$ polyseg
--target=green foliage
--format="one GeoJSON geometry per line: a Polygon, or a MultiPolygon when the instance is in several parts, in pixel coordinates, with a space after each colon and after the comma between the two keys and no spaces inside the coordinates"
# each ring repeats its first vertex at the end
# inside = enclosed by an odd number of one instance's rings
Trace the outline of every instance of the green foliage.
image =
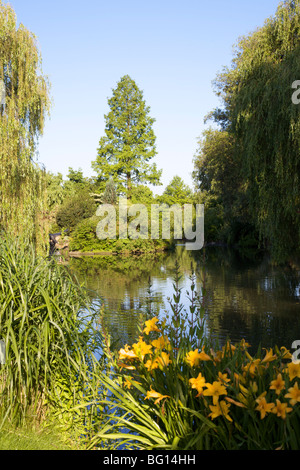
{"type": "Polygon", "coordinates": [[[274,17],[269,18],[262,27],[253,33],[240,39],[236,47],[231,67],[226,69],[216,79],[217,93],[223,101],[223,111],[217,110],[211,115],[221,124],[222,132],[229,132],[234,142],[233,160],[240,168],[238,180],[239,186],[246,188],[248,205],[243,205],[246,214],[249,213],[251,219],[259,233],[261,240],[266,242],[274,258],[278,261],[284,261],[299,249],[300,226],[299,209],[300,193],[299,176],[300,172],[299,159],[299,106],[292,103],[292,85],[296,78],[300,76],[299,60],[300,36],[300,2],[296,0],[280,4],[274,17]]]}
{"type": "Polygon", "coordinates": [[[50,172],[47,172],[46,175],[47,189],[46,187],[47,195],[47,207],[50,212],[55,209],[61,205],[63,201],[64,197],[63,177],[62,173],[54,174],[50,172]]]}
{"type": "Polygon", "coordinates": [[[57,411],[64,401],[58,399],[56,391],[62,381],[68,389],[69,396],[73,398],[73,407],[80,403],[80,394],[86,388],[86,396],[90,396],[93,379],[93,370],[99,368],[93,357],[100,347],[92,324],[94,315],[89,309],[89,298],[85,291],[65,268],[56,264],[53,260],[44,259],[36,255],[33,246],[23,245],[18,241],[13,241],[2,238],[0,246],[0,336],[5,343],[6,349],[5,363],[0,370],[1,395],[0,400],[1,420],[18,424],[28,420],[43,422],[46,410],[50,415],[53,410],[57,411]]]}
{"type": "Polygon", "coordinates": [[[205,191],[200,193],[199,202],[205,205],[204,233],[204,238],[206,243],[212,243],[228,241],[225,230],[224,207],[217,196],[205,191]]]}
{"type": "Polygon", "coordinates": [[[132,189],[132,203],[135,204],[142,204],[149,205],[153,203],[157,203],[156,199],[151,190],[151,189],[144,185],[137,185],[139,186],[134,186],[132,189]]]}
{"type": "Polygon", "coordinates": [[[62,442],[60,433],[56,431],[52,431],[26,426],[13,428],[6,425],[0,431],[0,450],[51,450],[72,450],[72,447],[62,442]]]}
{"type": "Polygon", "coordinates": [[[95,216],[79,222],[72,233],[71,240],[69,245],[70,251],[89,252],[99,252],[124,253],[153,252],[162,249],[167,248],[169,245],[167,241],[146,239],[141,239],[133,240],[129,238],[127,239],[112,239],[108,238],[104,240],[99,239],[96,232],[97,226],[101,219],[100,217],[95,216]]]}
{"type": "Polygon", "coordinates": [[[143,98],[143,94],[134,81],[127,74],[121,78],[113,92],[112,96],[108,101],[110,111],[105,117],[106,126],[105,129],[105,136],[100,139],[97,159],[93,162],[92,166],[97,173],[101,181],[106,181],[112,176],[119,192],[127,194],[128,199],[130,199],[133,185],[139,183],[148,182],[154,185],[160,184],[161,171],[157,170],[156,164],[150,164],[149,162],[156,154],[155,138],[153,127],[154,119],[149,116],[149,110],[143,98]]]}
{"type": "Polygon", "coordinates": [[[171,206],[175,204],[178,204],[182,206],[185,204],[191,204],[193,201],[193,193],[191,189],[184,182],[181,177],[175,176],[163,192],[162,196],[158,197],[160,203],[165,204],[171,206]]]}
{"type": "Polygon", "coordinates": [[[0,1],[0,81],[3,81],[5,88],[5,106],[1,106],[0,113],[0,196],[1,200],[0,219],[0,224],[8,233],[16,235],[24,234],[28,242],[35,242],[39,249],[43,249],[45,240],[45,219],[43,215],[46,206],[45,193],[45,178],[44,172],[37,164],[35,157],[38,139],[43,132],[45,118],[49,111],[50,105],[48,80],[41,72],[41,59],[37,44],[36,37],[21,24],[17,26],[16,15],[12,8],[0,1]]]}
{"type": "Polygon", "coordinates": [[[105,190],[103,196],[103,203],[106,204],[110,204],[115,205],[117,202],[117,193],[116,188],[114,182],[112,178],[109,178],[108,182],[107,182],[105,190]]]}
{"type": "Polygon", "coordinates": [[[69,180],[69,181],[73,182],[77,184],[85,184],[86,180],[83,175],[83,173],[82,169],[76,170],[75,170],[71,167],[69,167],[69,172],[67,176],[69,180]]]}
{"type": "Polygon", "coordinates": [[[61,228],[74,229],[77,224],[83,220],[89,218],[96,213],[96,205],[93,199],[87,191],[81,190],[72,197],[65,200],[64,202],[58,210],[56,215],[56,219],[57,225],[61,228]]]}
{"type": "Polygon", "coordinates": [[[200,200],[205,206],[205,241],[210,242],[220,242],[227,243],[231,246],[237,246],[241,248],[244,246],[243,240],[244,234],[236,230],[236,226],[245,226],[244,232],[251,234],[251,244],[257,248],[259,242],[259,238],[256,232],[254,222],[249,211],[248,194],[248,187],[241,173],[241,164],[239,155],[236,150],[234,137],[226,130],[209,129],[203,132],[203,137],[199,143],[199,148],[194,158],[194,168],[193,177],[196,185],[200,191],[199,196],[200,200]]]}

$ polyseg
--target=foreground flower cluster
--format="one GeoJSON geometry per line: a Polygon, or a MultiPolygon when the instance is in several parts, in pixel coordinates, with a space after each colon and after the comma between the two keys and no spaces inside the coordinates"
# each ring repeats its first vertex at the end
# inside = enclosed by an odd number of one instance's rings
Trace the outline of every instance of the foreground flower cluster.
{"type": "MultiPolygon", "coordinates": [[[[206,345],[201,348],[188,350],[186,343],[175,349],[164,331],[164,325],[155,317],[147,321],[138,342],[129,347],[128,345],[119,351],[118,364],[124,376],[124,386],[132,390],[140,385],[147,391],[143,400],[153,400],[153,406],[162,407],[164,413],[168,413],[168,406],[174,410],[185,399],[185,407],[200,412],[205,418],[215,422],[227,422],[233,424],[235,429],[239,429],[243,423],[255,423],[256,430],[260,423],[272,419],[273,426],[277,419],[286,424],[288,418],[294,417],[299,422],[300,391],[299,387],[300,371],[300,363],[294,363],[290,352],[285,347],[259,351],[254,358],[248,351],[252,347],[243,340],[238,345],[233,345],[229,342],[217,351],[206,345]]],[[[258,432],[266,433],[268,425],[258,432]]]]}

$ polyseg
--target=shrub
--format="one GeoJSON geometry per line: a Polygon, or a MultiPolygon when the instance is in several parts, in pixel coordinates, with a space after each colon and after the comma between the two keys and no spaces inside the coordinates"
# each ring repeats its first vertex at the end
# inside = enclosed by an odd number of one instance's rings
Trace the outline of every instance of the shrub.
{"type": "Polygon", "coordinates": [[[112,239],[100,240],[97,236],[96,230],[98,222],[100,221],[100,217],[94,216],[80,222],[75,228],[72,233],[69,248],[72,251],[89,252],[98,252],[127,253],[142,253],[153,252],[161,249],[168,248],[171,244],[164,240],[140,239],[133,240],[129,238],[127,239],[112,239]]]}
{"type": "Polygon", "coordinates": [[[71,198],[66,200],[59,209],[56,215],[56,222],[58,227],[62,228],[73,229],[81,221],[90,217],[95,214],[96,210],[96,206],[94,201],[91,197],[87,191],[81,191],[71,198]]]}

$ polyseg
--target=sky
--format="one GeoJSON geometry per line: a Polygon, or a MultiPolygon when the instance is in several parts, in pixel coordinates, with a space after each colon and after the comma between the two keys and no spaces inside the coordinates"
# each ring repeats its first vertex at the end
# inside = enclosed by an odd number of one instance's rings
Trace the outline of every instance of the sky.
{"type": "Polygon", "coordinates": [[[142,91],[151,116],[156,120],[153,127],[156,137],[157,156],[153,160],[162,171],[162,187],[154,188],[154,193],[160,194],[174,176],[178,175],[192,188],[193,160],[203,131],[209,124],[204,124],[204,117],[221,103],[214,92],[213,81],[224,66],[229,66],[233,57],[233,48],[239,37],[246,35],[263,25],[266,19],[275,14],[280,0],[184,0],[154,0],[147,2],[139,0],[84,0],[2,0],[11,5],[16,13],[18,21],[36,35],[42,58],[42,71],[48,77],[51,84],[52,109],[38,147],[38,160],[52,173],[62,173],[65,178],[70,166],[77,171],[80,167],[87,178],[95,174],[90,163],[96,159],[100,138],[104,135],[105,125],[104,116],[109,110],[107,101],[122,76],[129,75],[142,91]]]}

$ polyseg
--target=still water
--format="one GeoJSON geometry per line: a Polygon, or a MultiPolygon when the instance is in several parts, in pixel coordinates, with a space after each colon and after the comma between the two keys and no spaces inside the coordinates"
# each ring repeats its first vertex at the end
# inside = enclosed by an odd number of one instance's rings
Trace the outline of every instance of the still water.
{"type": "Polygon", "coordinates": [[[229,338],[234,343],[244,339],[256,350],[260,344],[263,347],[285,346],[291,350],[293,341],[300,340],[300,264],[287,267],[276,267],[266,258],[244,258],[238,253],[221,248],[206,248],[205,252],[187,252],[183,246],[178,246],[175,252],[165,254],[121,257],[120,256],[86,257],[70,260],[70,268],[86,285],[90,292],[92,302],[99,304],[99,298],[105,307],[105,321],[114,342],[120,345],[130,344],[137,339],[137,326],[141,313],[145,311],[150,280],[155,300],[154,305],[156,313],[163,317],[170,308],[168,300],[173,294],[174,271],[176,260],[179,262],[181,275],[180,285],[181,291],[181,302],[188,311],[189,302],[186,292],[190,290],[192,272],[195,273],[197,291],[203,294],[203,301],[205,312],[206,335],[222,344],[229,338]]]}

